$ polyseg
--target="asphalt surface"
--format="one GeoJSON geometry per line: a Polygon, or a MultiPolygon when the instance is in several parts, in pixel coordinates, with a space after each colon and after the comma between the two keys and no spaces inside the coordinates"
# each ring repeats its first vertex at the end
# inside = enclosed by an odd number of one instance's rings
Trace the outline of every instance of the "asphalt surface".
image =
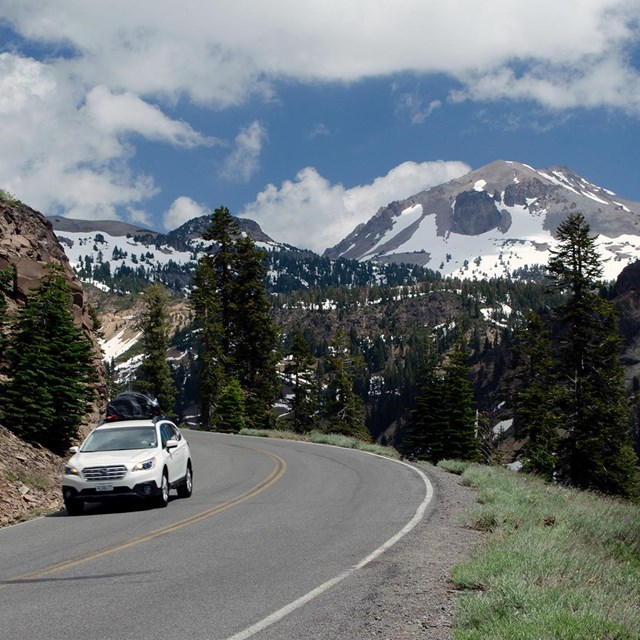
{"type": "Polygon", "coordinates": [[[406,465],[355,451],[302,443],[187,431],[194,461],[194,495],[189,499],[173,498],[166,509],[150,509],[136,504],[88,505],[83,516],[70,517],[63,512],[0,530],[0,626],[2,638],[48,640],[158,638],[227,639],[324,637],[317,621],[331,619],[348,584],[360,580],[360,565],[382,561],[384,546],[398,539],[419,520],[429,498],[429,484],[421,473],[406,465]],[[315,627],[308,628],[311,612],[315,627]]]}

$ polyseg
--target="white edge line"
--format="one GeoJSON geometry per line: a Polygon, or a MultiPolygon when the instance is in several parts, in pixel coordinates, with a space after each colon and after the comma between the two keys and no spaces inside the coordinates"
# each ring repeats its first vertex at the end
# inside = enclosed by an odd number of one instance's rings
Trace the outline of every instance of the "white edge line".
{"type": "Polygon", "coordinates": [[[395,535],[358,563],[331,579],[325,582],[302,596],[242,631],[230,636],[225,640],[247,640],[268,627],[279,621],[344,580],[376,559],[411,531],[421,520],[433,496],[433,488],[427,476],[419,469],[404,462],[369,452],[360,451],[364,453],[406,466],[418,474],[422,479],[426,488],[425,498],[419,506],[411,520],[395,535]]]}

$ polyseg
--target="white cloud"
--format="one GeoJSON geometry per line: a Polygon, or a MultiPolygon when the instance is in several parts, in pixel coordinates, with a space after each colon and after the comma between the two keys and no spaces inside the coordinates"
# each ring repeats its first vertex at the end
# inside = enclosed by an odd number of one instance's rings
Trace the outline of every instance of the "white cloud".
{"type": "Polygon", "coordinates": [[[87,93],[85,87],[78,85],[57,66],[6,52],[0,54],[0,184],[35,208],[48,213],[60,213],[70,217],[95,219],[118,218],[121,211],[135,211],[137,205],[156,194],[158,189],[152,177],[130,172],[129,163],[134,151],[125,134],[136,133],[147,138],[186,147],[211,143],[185,123],[168,118],[158,109],[129,94],[115,95],[103,87],[97,87],[87,93]]]}
{"type": "Polygon", "coordinates": [[[174,201],[164,215],[164,226],[166,230],[171,230],[180,226],[191,219],[204,215],[208,212],[207,209],[190,198],[185,196],[181,196],[174,201]]]}
{"type": "MultiPolygon", "coordinates": [[[[168,0],[89,2],[85,0],[0,0],[3,21],[44,54],[42,62],[10,52],[0,53],[0,185],[41,210],[80,217],[115,216],[124,211],[136,212],[158,189],[152,177],[133,173],[130,168],[135,151],[135,136],[184,148],[213,145],[217,141],[196,131],[190,123],[169,117],[170,108],[189,104],[220,109],[248,103],[250,99],[273,100],[278,82],[346,82],[406,72],[428,79],[428,74],[443,74],[458,82],[461,90],[451,94],[450,100],[532,100],[549,109],[612,107],[637,117],[640,113],[640,74],[631,54],[639,45],[640,2],[632,0],[495,0],[491,2],[403,0],[372,5],[368,0],[279,0],[218,2],[192,0],[186,5],[168,0]]],[[[238,135],[223,172],[229,180],[246,181],[257,171],[266,128],[257,120],[238,135]]],[[[274,197],[283,198],[286,184],[328,197],[336,188],[302,171],[294,183],[285,183],[274,197]]],[[[404,107],[414,122],[421,122],[442,103],[404,97],[404,107]]]]}
{"type": "Polygon", "coordinates": [[[436,110],[442,106],[441,100],[433,100],[426,104],[423,98],[417,94],[413,93],[403,93],[398,95],[396,110],[402,114],[406,113],[409,119],[412,124],[421,124],[436,110]]]}
{"type": "MultiPolygon", "coordinates": [[[[272,96],[272,79],[291,78],[303,81],[350,81],[404,71],[448,74],[464,83],[468,96],[490,100],[492,95],[475,89],[481,79],[491,77],[503,96],[510,85],[509,72],[540,77],[565,88],[572,96],[568,104],[609,104],[619,108],[630,97],[635,114],[639,112],[640,77],[626,53],[638,43],[637,21],[640,17],[640,6],[630,0],[537,0],[496,0],[479,4],[473,0],[440,3],[411,0],[372,4],[367,0],[316,2],[312,0],[237,0],[232,3],[212,3],[207,0],[192,0],[187,11],[182,4],[166,0],[113,0],[108,3],[87,3],[80,0],[3,0],[3,15],[26,37],[48,43],[60,43],[75,49],[76,56],[59,63],[88,84],[102,84],[117,92],[131,92],[139,96],[162,95],[176,100],[185,94],[195,101],[224,107],[244,101],[252,95],[272,96]],[[557,67],[580,75],[590,68],[610,69],[616,79],[626,77],[630,85],[596,74],[587,82],[575,84],[570,73],[558,80],[557,67]]],[[[553,107],[562,102],[542,88],[527,90],[516,90],[553,107]]]]}
{"type": "Polygon", "coordinates": [[[267,234],[277,241],[285,242],[301,248],[308,248],[318,252],[336,244],[351,232],[356,226],[369,220],[379,208],[395,200],[406,198],[422,190],[458,177],[470,171],[470,167],[461,162],[450,162],[439,161],[421,163],[405,162],[368,184],[347,189],[342,184],[332,184],[311,167],[306,168],[299,172],[294,181],[284,181],[279,189],[274,185],[267,186],[257,197],[255,201],[247,206],[242,215],[256,220],[267,234]]]}
{"type": "Polygon", "coordinates": [[[157,140],[167,142],[176,146],[189,148],[197,146],[214,144],[214,140],[206,138],[197,132],[187,123],[170,119],[157,107],[149,104],[130,92],[115,94],[103,86],[97,86],[90,90],[86,98],[86,109],[88,117],[92,119],[98,128],[110,134],[131,133],[136,133],[150,140],[157,140]]]}
{"type": "Polygon", "coordinates": [[[254,121],[246,128],[240,131],[235,141],[235,148],[226,160],[223,176],[228,180],[242,182],[247,182],[259,167],[259,159],[263,144],[267,137],[267,131],[258,121],[254,121]]]}

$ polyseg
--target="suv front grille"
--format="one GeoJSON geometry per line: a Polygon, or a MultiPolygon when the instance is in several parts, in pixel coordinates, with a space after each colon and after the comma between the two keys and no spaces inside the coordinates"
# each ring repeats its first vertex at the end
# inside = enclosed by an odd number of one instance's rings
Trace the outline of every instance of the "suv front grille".
{"type": "Polygon", "coordinates": [[[127,471],[126,467],[123,465],[116,465],[112,466],[106,466],[86,467],[82,472],[86,480],[90,482],[101,482],[121,480],[125,475],[127,471]]]}

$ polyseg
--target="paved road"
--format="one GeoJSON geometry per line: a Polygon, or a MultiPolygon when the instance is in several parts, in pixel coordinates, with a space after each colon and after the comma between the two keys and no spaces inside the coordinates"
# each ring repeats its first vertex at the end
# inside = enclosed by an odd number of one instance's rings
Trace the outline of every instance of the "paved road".
{"type": "Polygon", "coordinates": [[[410,466],[354,451],[302,443],[187,431],[194,458],[195,493],[189,500],[172,499],[167,509],[149,509],[136,505],[88,506],[84,515],[70,518],[64,512],[0,530],[0,637],[15,640],[94,640],[168,639],[323,638],[321,628],[308,629],[309,611],[315,621],[330,617],[335,606],[336,584],[359,579],[359,565],[379,560],[381,551],[419,520],[431,493],[427,479],[410,466]]]}

